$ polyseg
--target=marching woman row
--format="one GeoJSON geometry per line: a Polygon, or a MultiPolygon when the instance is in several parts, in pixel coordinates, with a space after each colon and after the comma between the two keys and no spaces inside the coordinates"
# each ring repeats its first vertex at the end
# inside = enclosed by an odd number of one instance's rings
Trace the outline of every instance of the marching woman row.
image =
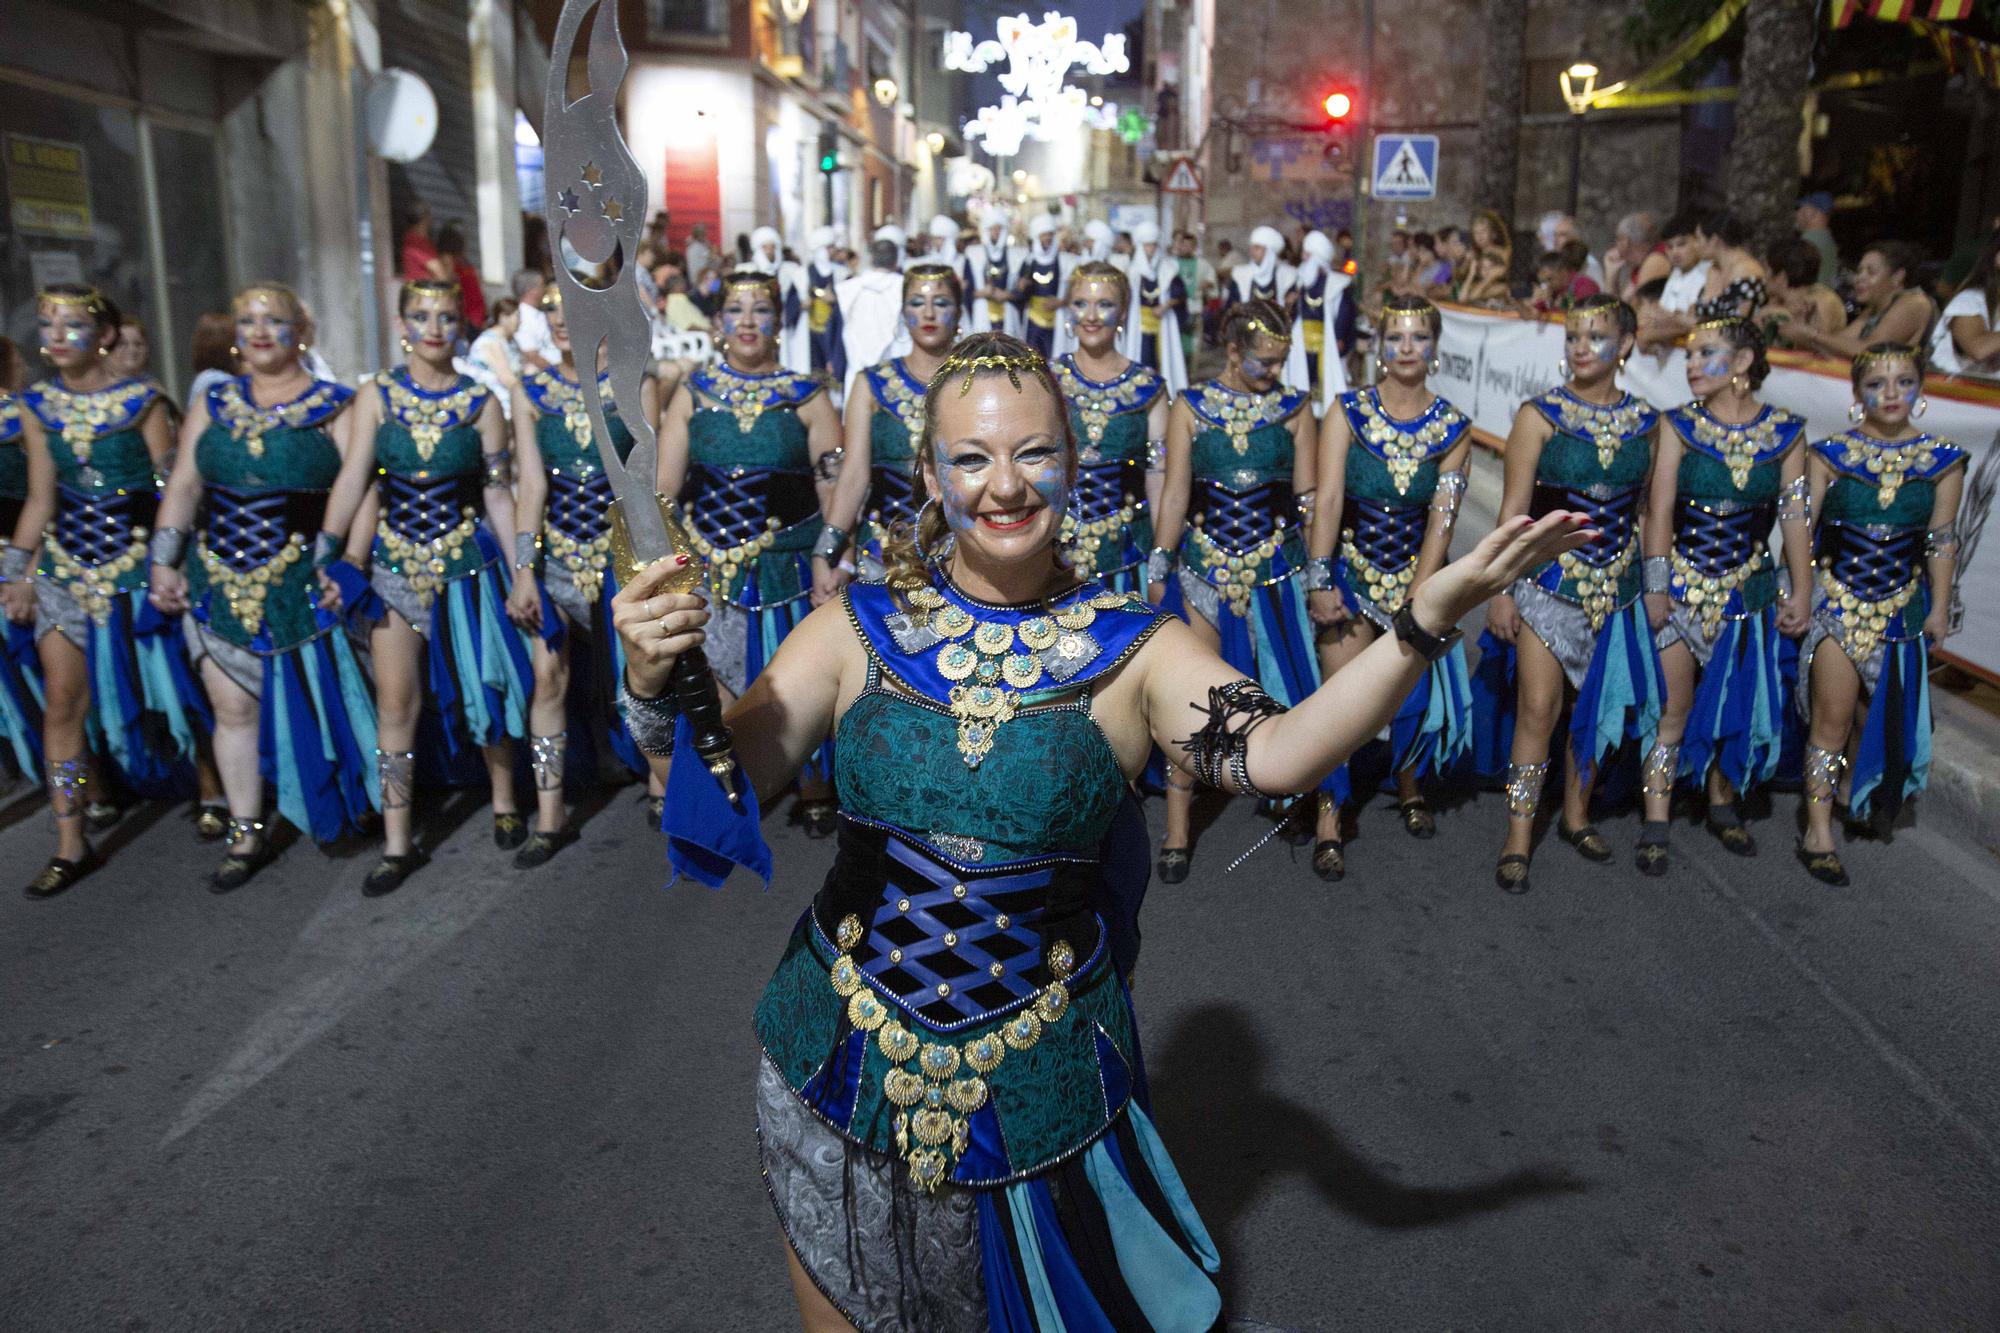
{"type": "MultiPolygon", "coordinates": [[[[1235,669],[1255,678],[1270,697],[1289,708],[1311,694],[1321,681],[1301,579],[1306,565],[1305,533],[1314,491],[1315,443],[1305,395],[1278,383],[1289,352],[1289,321],[1275,303],[1257,297],[1231,307],[1220,328],[1228,366],[1215,380],[1190,388],[1174,405],[1169,416],[1166,469],[1148,577],[1150,600],[1184,616],[1199,640],[1235,669]]],[[[1184,768],[1168,771],[1166,825],[1158,867],[1164,883],[1184,881],[1191,861],[1188,821],[1194,785],[1184,768]]],[[[1345,772],[1335,771],[1321,782],[1314,868],[1325,877],[1340,854],[1338,803],[1346,797],[1345,772]]]]}
{"type": "MultiPolygon", "coordinates": [[[[821,379],[784,370],[776,362],[782,296],[772,275],[739,271],[726,277],[715,331],[721,356],[685,379],[661,416],[657,478],[659,494],[676,498],[684,526],[705,564],[714,615],[708,656],[729,700],[741,696],[794,627],[818,604],[837,594],[841,580],[835,568],[846,535],[826,528],[822,513],[832,509],[842,426],[821,379]]],[[[801,783],[801,814],[810,836],[826,837],[837,828],[824,757],[801,783]]]]}
{"type": "MultiPolygon", "coordinates": [[[[1197,1333],[1219,1323],[1218,1254],[1152,1121],[1127,982],[1136,942],[1109,907],[1135,868],[1107,835],[1154,746],[1224,790],[1253,795],[1307,791],[1388,719],[1462,616],[1524,569],[1576,542],[1581,521],[1568,514],[1506,524],[1419,589],[1398,628],[1288,710],[1186,624],[1066,569],[1058,542],[1078,463],[1061,393],[1044,359],[1021,341],[990,332],[965,339],[928,382],[917,457],[926,497],[918,523],[891,541],[887,582],[853,585],[803,621],[729,714],[744,778],[769,798],[833,735],[843,828],[833,868],[785,948],[756,1013],[760,1052],[755,1094],[760,1165],[784,1235],[792,1290],[808,1330],[1140,1329],[1197,1333]]],[[[673,721],[662,697],[674,660],[713,631],[718,602],[660,592],[669,563],[639,573],[615,601],[634,734],[650,749],[667,749],[673,721]]],[[[1274,466],[1293,428],[1246,386],[1259,462],[1274,466]]],[[[1186,476],[1192,424],[1174,426],[1169,469],[1186,476]]],[[[1256,302],[1246,316],[1281,329],[1278,312],[1256,302]]],[[[1238,318],[1231,375],[1240,381],[1244,335],[1238,318]]],[[[696,818],[694,801],[668,819],[696,818]]]]}
{"type": "MultiPolygon", "coordinates": [[[[1422,297],[1390,295],[1380,313],[1380,384],[1340,395],[1320,425],[1317,474],[1320,480],[1310,536],[1309,611],[1320,632],[1321,669],[1332,674],[1392,627],[1414,589],[1445,563],[1470,467],[1470,421],[1450,403],[1427,389],[1443,319],[1440,310],[1422,297]]],[[[1418,839],[1435,836],[1435,818],[1420,790],[1420,779],[1451,768],[1471,747],[1471,689],[1463,647],[1456,644],[1421,680],[1391,722],[1392,764],[1399,815],[1407,832],[1418,839]]],[[[1338,812],[1313,863],[1323,878],[1338,879],[1345,873],[1338,812]]]]}
{"type": "Polygon", "coordinates": [[[104,363],[119,333],[118,310],[92,287],[58,284],[42,291],[37,308],[42,352],[56,374],[23,392],[21,405],[35,420],[26,430],[28,488],[1,571],[8,615],[16,624],[33,620],[44,684],[42,752],[58,838],[55,855],[26,888],[31,897],[61,893],[97,865],[85,833],[86,818],[101,826],[116,818],[116,807],[88,792],[94,777],[107,777],[140,796],[167,795],[186,786],[198,757],[198,739],[209,730],[207,707],[189,669],[179,624],[146,602],[149,538],[158,506],[157,476],[173,444],[166,403],[151,381],[115,381],[104,363]],[[37,549],[42,554],[32,582],[26,576],[37,549]],[[89,750],[96,749],[102,766],[94,773],[89,750]]]}

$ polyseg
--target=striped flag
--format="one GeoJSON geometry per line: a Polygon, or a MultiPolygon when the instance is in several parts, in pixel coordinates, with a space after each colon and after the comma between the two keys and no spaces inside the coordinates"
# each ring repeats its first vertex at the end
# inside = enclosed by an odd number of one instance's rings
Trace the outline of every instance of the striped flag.
{"type": "Polygon", "coordinates": [[[1847,28],[1861,11],[1863,0],[1833,0],[1829,7],[1829,15],[1831,27],[1837,30],[1847,28]]]}
{"type": "Polygon", "coordinates": [[[1932,0],[1928,18],[1935,22],[1954,22],[1968,17],[1972,9],[1972,0],[1932,0]]]}
{"type": "Polygon", "coordinates": [[[1883,21],[1896,22],[1904,21],[1914,16],[1916,0],[1870,0],[1868,11],[1870,16],[1883,21]]]}

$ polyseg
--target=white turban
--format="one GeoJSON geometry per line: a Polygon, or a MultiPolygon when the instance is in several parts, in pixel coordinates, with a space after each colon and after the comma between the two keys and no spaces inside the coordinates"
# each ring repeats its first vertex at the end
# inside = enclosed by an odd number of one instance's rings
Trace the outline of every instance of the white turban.
{"type": "Polygon", "coordinates": [[[1029,221],[1027,229],[1030,236],[1038,238],[1052,233],[1058,228],[1053,216],[1043,211],[1029,221]]]}
{"type": "Polygon", "coordinates": [[[1284,243],[1283,235],[1274,227],[1266,225],[1255,228],[1250,234],[1248,245],[1263,247],[1264,257],[1255,265],[1256,281],[1261,284],[1269,283],[1274,277],[1284,243]]]}
{"type": "Polygon", "coordinates": [[[830,263],[830,249],[838,234],[833,226],[823,225],[813,229],[808,238],[811,259],[814,264],[823,265],[830,263]]]}
{"type": "Polygon", "coordinates": [[[1089,243],[1087,258],[1093,261],[1103,261],[1109,257],[1116,235],[1108,223],[1100,219],[1092,219],[1084,225],[1083,232],[1089,243]]]}
{"type": "Polygon", "coordinates": [[[781,237],[775,228],[764,226],[755,229],[751,235],[751,256],[745,267],[775,274],[783,260],[781,237]],[[764,248],[770,246],[770,255],[766,255],[764,248]]]}

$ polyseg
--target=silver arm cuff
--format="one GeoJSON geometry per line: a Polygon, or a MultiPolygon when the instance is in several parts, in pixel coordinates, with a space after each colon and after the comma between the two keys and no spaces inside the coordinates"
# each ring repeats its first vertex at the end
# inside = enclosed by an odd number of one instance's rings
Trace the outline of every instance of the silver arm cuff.
{"type": "Polygon", "coordinates": [[[812,554],[831,563],[838,560],[848,544],[848,533],[830,523],[825,523],[813,548],[812,554]]]}
{"type": "Polygon", "coordinates": [[[1165,439],[1152,439],[1147,441],[1146,466],[1148,471],[1159,472],[1165,470],[1167,445],[1165,439]]]}
{"type": "Polygon", "coordinates": [[[839,477],[844,463],[845,449],[842,445],[829,450],[814,461],[812,465],[815,476],[820,482],[831,483],[839,477]]]}
{"type": "Polygon", "coordinates": [[[1927,559],[1946,558],[1956,559],[1959,548],[1959,538],[1954,524],[1950,524],[1929,530],[1925,533],[1925,555],[1927,559]]]}
{"type": "Polygon", "coordinates": [[[1445,515],[1448,520],[1455,519],[1468,484],[1467,470],[1462,469],[1440,475],[1430,506],[1432,511],[1445,515]]]}
{"type": "Polygon", "coordinates": [[[514,550],[513,567],[518,570],[532,570],[538,565],[540,557],[540,534],[527,532],[516,532],[514,539],[514,550]]]}
{"type": "Polygon", "coordinates": [[[656,699],[643,700],[632,694],[622,677],[616,695],[617,707],[634,742],[641,751],[658,758],[673,758],[676,713],[672,692],[664,693],[656,699]]]}
{"type": "Polygon", "coordinates": [[[1667,593],[1670,587],[1671,569],[1669,559],[1664,556],[1651,556],[1644,559],[1642,563],[1642,588],[1645,593],[1667,593]]]}
{"type": "Polygon", "coordinates": [[[27,576],[31,568],[32,552],[12,545],[7,545],[0,553],[0,583],[18,582],[27,576]]]}
{"type": "Polygon", "coordinates": [[[187,534],[185,530],[173,527],[160,527],[153,532],[149,545],[149,559],[151,564],[177,568],[182,564],[187,542],[187,534]]]}
{"type": "Polygon", "coordinates": [[[510,450],[503,450],[496,453],[482,455],[485,465],[484,486],[488,489],[505,489],[511,486],[513,479],[512,454],[510,450]]]}
{"type": "Polygon", "coordinates": [[[1336,586],[1333,556],[1321,556],[1310,559],[1306,567],[1305,578],[1305,589],[1310,592],[1333,592],[1336,586]]]}
{"type": "Polygon", "coordinates": [[[1165,583],[1173,571],[1176,563],[1174,553],[1163,548],[1156,547],[1149,552],[1146,569],[1148,583],[1165,583]]]}
{"type": "Polygon", "coordinates": [[[1806,478],[1800,477],[1788,483],[1781,492],[1777,515],[1780,522],[1795,521],[1810,523],[1810,491],[1806,478]]]}

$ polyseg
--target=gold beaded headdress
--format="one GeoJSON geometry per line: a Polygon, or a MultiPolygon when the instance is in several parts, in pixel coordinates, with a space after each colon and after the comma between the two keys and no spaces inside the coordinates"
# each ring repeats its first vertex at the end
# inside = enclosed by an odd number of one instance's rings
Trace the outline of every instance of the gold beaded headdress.
{"type": "Polygon", "coordinates": [[[1897,343],[1886,347],[1871,347],[1856,355],[1853,365],[1853,373],[1858,376],[1874,365],[1885,362],[1899,360],[1910,360],[1921,372],[1922,362],[1916,347],[1906,344],[1897,343]]]}
{"type": "Polygon", "coordinates": [[[958,276],[950,266],[936,263],[912,264],[903,271],[903,290],[906,295],[914,288],[926,282],[943,282],[958,288],[958,276]]]}
{"type": "Polygon", "coordinates": [[[1409,317],[1421,319],[1427,324],[1440,317],[1440,313],[1435,305],[1426,299],[1421,305],[1406,307],[1391,307],[1385,304],[1376,313],[1376,325],[1386,330],[1389,320],[1395,317],[1409,317]]]}
{"type": "Polygon", "coordinates": [[[726,276],[723,280],[723,299],[727,300],[731,293],[745,289],[755,289],[768,292],[777,300],[780,294],[780,283],[775,275],[757,271],[739,270],[726,276]]]}
{"type": "Polygon", "coordinates": [[[1739,315],[1731,315],[1718,318],[1711,319],[1698,323],[1690,330],[1690,336],[1707,331],[1730,328],[1749,322],[1739,315]]]}
{"type": "Polygon", "coordinates": [[[261,283],[246,288],[239,292],[232,301],[232,309],[239,309],[252,302],[260,299],[273,306],[282,305],[296,315],[302,311],[302,305],[296,294],[286,285],[275,283],[261,283]]]}
{"type": "Polygon", "coordinates": [[[1019,371],[1045,372],[1046,363],[1040,355],[1018,355],[951,356],[944,361],[932,378],[934,385],[949,379],[951,375],[963,371],[965,376],[959,392],[961,397],[968,394],[975,377],[981,370],[1004,369],[1013,387],[1017,392],[1022,389],[1019,371]]]}
{"type": "Polygon", "coordinates": [[[84,310],[95,321],[101,322],[109,314],[108,305],[98,288],[91,287],[83,292],[65,292],[43,289],[38,292],[37,302],[58,307],[73,306],[84,310]]]}
{"type": "Polygon", "coordinates": [[[1257,318],[1253,317],[1245,320],[1245,328],[1252,334],[1261,334],[1274,340],[1288,342],[1290,338],[1290,333],[1288,329],[1282,332],[1274,330],[1257,318]]]}

